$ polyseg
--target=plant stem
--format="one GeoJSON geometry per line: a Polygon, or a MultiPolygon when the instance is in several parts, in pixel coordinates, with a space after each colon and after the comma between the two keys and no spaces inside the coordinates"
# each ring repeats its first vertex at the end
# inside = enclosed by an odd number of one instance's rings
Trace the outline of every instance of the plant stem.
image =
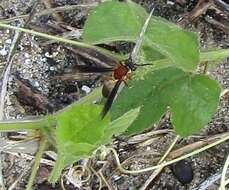
{"type": "MultiPolygon", "coordinates": [[[[109,51],[102,48],[98,47],[94,45],[89,44],[73,40],[66,39],[62,37],[58,36],[55,36],[44,33],[39,32],[28,29],[18,27],[2,23],[1,21],[0,23],[0,27],[9,29],[16,30],[31,34],[37,36],[43,37],[48,39],[69,44],[80,47],[86,48],[90,48],[98,51],[119,61],[124,59],[125,58],[121,55],[116,54],[112,53],[109,51]]],[[[229,57],[229,49],[217,49],[219,50],[215,50],[203,52],[200,53],[200,62],[204,62],[208,61],[210,62],[215,61],[219,61],[226,58],[227,57],[229,57]]],[[[170,62],[169,59],[164,59],[160,60],[155,61],[157,62],[158,61],[163,63],[164,62],[170,62]]],[[[167,65],[171,65],[169,64],[167,63],[167,65]]]]}
{"type": "Polygon", "coordinates": [[[36,176],[37,171],[39,167],[41,158],[42,158],[43,153],[46,147],[47,141],[47,139],[45,135],[43,134],[41,134],[40,145],[37,153],[35,159],[34,164],[32,169],[32,173],[31,173],[29,181],[27,185],[26,190],[31,190],[32,188],[33,183],[36,176]]]}
{"type": "Polygon", "coordinates": [[[112,53],[109,51],[105,49],[98,47],[94,45],[89,44],[77,41],[63,38],[64,37],[59,36],[55,36],[44,33],[39,32],[32,30],[24,28],[22,28],[6,24],[0,22],[0,27],[10,29],[19,31],[23,32],[37,36],[46,38],[47,39],[54,40],[58,42],[62,42],[68,44],[69,44],[80,47],[93,49],[113,58],[118,60],[122,60],[124,58],[120,55],[119,55],[112,53]]]}
{"type": "Polygon", "coordinates": [[[179,139],[179,138],[178,134],[173,141],[172,143],[167,150],[158,163],[161,164],[165,159],[171,151],[179,139]]]}
{"type": "Polygon", "coordinates": [[[200,61],[203,62],[219,61],[224,59],[228,57],[229,57],[229,49],[220,49],[216,50],[204,52],[201,52],[200,55],[200,61]]]}
{"type": "MultiPolygon", "coordinates": [[[[0,131],[3,132],[13,131],[26,130],[31,130],[43,129],[48,126],[46,125],[51,123],[50,122],[50,120],[48,123],[48,117],[44,116],[39,118],[35,117],[30,119],[20,119],[0,121],[0,131]]],[[[92,103],[97,99],[101,97],[101,87],[94,89],[90,94],[82,98],[77,102],[68,106],[65,108],[53,114],[54,117],[50,116],[53,118],[56,117],[60,114],[71,108],[73,105],[84,103],[84,104],[88,103],[88,104],[92,103]]],[[[56,124],[54,123],[53,123],[54,125],[56,124]]],[[[54,121],[55,123],[55,118],[54,121]]]]}
{"type": "MultiPolygon", "coordinates": [[[[139,190],[144,190],[148,189],[149,186],[156,177],[156,176],[160,175],[159,174],[163,169],[163,167],[156,169],[149,177],[143,185],[139,190]]],[[[159,164],[161,164],[166,158],[171,151],[172,150],[179,139],[179,136],[177,135],[167,150],[161,158],[158,163],[159,164]]]]}
{"type": "Polygon", "coordinates": [[[31,129],[35,130],[37,129],[41,129],[45,127],[46,127],[47,122],[45,117],[42,119],[33,120],[31,119],[13,120],[0,121],[0,130],[1,132],[16,131],[26,129],[31,129]]]}
{"type": "Polygon", "coordinates": [[[192,152],[182,156],[170,161],[157,165],[143,169],[137,170],[128,170],[124,168],[123,168],[121,164],[118,156],[116,151],[112,148],[108,148],[108,150],[110,150],[114,154],[119,170],[124,173],[131,174],[136,174],[146,172],[153,170],[170,165],[174,163],[187,158],[195,155],[206,150],[215,146],[225,141],[229,140],[229,135],[223,138],[222,138],[215,142],[203,147],[192,152]]]}
{"type": "Polygon", "coordinates": [[[223,168],[221,180],[220,186],[219,190],[226,190],[226,176],[227,170],[229,166],[229,155],[228,155],[225,163],[223,168]]]}
{"type": "MultiPolygon", "coordinates": [[[[217,62],[217,63],[222,60],[228,57],[229,57],[229,49],[219,49],[217,50],[205,52],[200,52],[200,63],[213,62],[217,62]]],[[[165,58],[163,59],[161,59],[150,62],[149,64],[152,64],[152,68],[153,70],[157,70],[172,66],[174,66],[174,65],[169,59],[165,58]]]]}

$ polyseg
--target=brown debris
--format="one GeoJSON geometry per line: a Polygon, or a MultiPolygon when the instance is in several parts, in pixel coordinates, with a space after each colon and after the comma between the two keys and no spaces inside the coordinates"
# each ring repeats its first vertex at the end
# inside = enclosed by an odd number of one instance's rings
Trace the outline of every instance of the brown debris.
{"type": "Polygon", "coordinates": [[[190,23],[194,22],[194,21],[208,10],[210,6],[214,5],[213,4],[212,0],[199,0],[197,4],[192,11],[184,15],[183,18],[180,19],[177,24],[182,25],[180,26],[185,27],[190,23]]]}
{"type": "Polygon", "coordinates": [[[50,174],[50,172],[47,168],[47,166],[45,167],[46,166],[41,166],[38,171],[36,178],[36,183],[39,184],[43,183],[48,180],[48,178],[50,174]]]}
{"type": "Polygon", "coordinates": [[[34,109],[45,113],[49,107],[49,103],[47,98],[39,93],[38,92],[34,92],[34,90],[30,87],[21,81],[19,80],[17,80],[18,86],[18,92],[17,90],[16,95],[17,97],[19,102],[23,105],[30,106],[34,108],[34,109]]]}
{"type": "Polygon", "coordinates": [[[222,30],[227,34],[229,34],[229,20],[227,20],[222,17],[217,20],[208,16],[204,19],[211,24],[212,24],[216,27],[222,30]]]}
{"type": "MultiPolygon", "coordinates": [[[[44,0],[42,1],[46,8],[50,9],[51,7],[52,9],[53,4],[53,0],[44,0]]],[[[60,22],[63,21],[63,18],[61,14],[59,13],[54,13],[52,14],[55,19],[56,20],[60,22]]]]}

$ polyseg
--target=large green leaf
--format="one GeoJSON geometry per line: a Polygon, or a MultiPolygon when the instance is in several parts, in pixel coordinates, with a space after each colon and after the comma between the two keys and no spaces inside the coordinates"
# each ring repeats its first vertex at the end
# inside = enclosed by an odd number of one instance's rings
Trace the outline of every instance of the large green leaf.
{"type": "Polygon", "coordinates": [[[122,91],[117,99],[114,103],[111,112],[112,118],[114,119],[131,109],[141,106],[141,109],[138,117],[128,129],[128,134],[134,134],[140,132],[158,122],[160,118],[166,111],[169,106],[172,116],[172,123],[176,131],[180,136],[185,137],[199,130],[208,123],[215,112],[219,101],[220,88],[217,82],[204,75],[195,75],[190,73],[186,73],[179,69],[173,68],[167,68],[156,71],[153,73],[148,72],[148,73],[139,77],[135,77],[135,80],[130,81],[127,87],[122,91]]]}
{"type": "MultiPolygon", "coordinates": [[[[94,10],[89,16],[85,24],[83,36],[84,41],[94,44],[107,43],[115,41],[130,41],[135,42],[148,15],[142,7],[132,2],[128,3],[113,1],[103,3],[94,10]]],[[[197,65],[199,62],[199,52],[198,39],[196,34],[182,30],[180,27],[159,17],[152,17],[144,38],[143,50],[141,52],[141,56],[144,56],[144,60],[150,63],[155,60],[164,57],[161,55],[167,56],[171,60],[174,65],[187,71],[191,71],[195,70],[197,65]]]]}
{"type": "Polygon", "coordinates": [[[100,113],[102,109],[101,106],[96,105],[92,104],[76,104],[62,112],[61,112],[56,116],[57,124],[56,134],[57,152],[58,153],[56,162],[53,170],[50,176],[49,181],[53,183],[56,182],[60,175],[62,170],[67,166],[83,158],[91,156],[93,152],[100,146],[105,144],[111,142],[113,135],[118,135],[125,131],[129,126],[136,118],[139,112],[139,108],[131,110],[115,120],[109,124],[109,117],[105,117],[104,119],[101,119],[100,113]]]}
{"type": "Polygon", "coordinates": [[[135,41],[141,30],[142,25],[147,17],[147,14],[143,8],[134,3],[127,3],[115,1],[111,1],[109,2],[105,2],[100,5],[96,7],[94,11],[90,13],[85,24],[84,29],[83,36],[82,36],[84,40],[90,43],[96,44],[113,42],[114,41],[135,41]]]}
{"type": "Polygon", "coordinates": [[[92,104],[79,104],[73,106],[69,109],[64,112],[60,113],[57,118],[56,140],[58,157],[50,179],[51,182],[55,182],[58,178],[63,168],[64,168],[68,165],[73,163],[80,159],[80,158],[89,157],[96,148],[98,148],[97,144],[101,139],[104,135],[104,130],[109,124],[109,118],[107,117],[102,120],[100,119],[101,106],[96,105],[92,104]]]}

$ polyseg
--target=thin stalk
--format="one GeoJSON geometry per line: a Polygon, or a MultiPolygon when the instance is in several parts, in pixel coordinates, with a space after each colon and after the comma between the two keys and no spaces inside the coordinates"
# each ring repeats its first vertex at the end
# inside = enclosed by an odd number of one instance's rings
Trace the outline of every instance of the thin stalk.
{"type": "MultiPolygon", "coordinates": [[[[156,177],[163,169],[163,167],[156,169],[149,177],[143,185],[139,190],[143,190],[147,189],[152,182],[156,177]]],[[[174,139],[172,143],[161,158],[158,163],[159,164],[161,164],[166,158],[171,151],[172,150],[179,139],[179,138],[178,134],[174,139]]]]}
{"type": "Polygon", "coordinates": [[[109,51],[102,48],[98,47],[94,45],[89,44],[77,41],[63,38],[64,37],[59,36],[55,36],[44,33],[39,32],[32,30],[24,28],[22,28],[6,24],[0,22],[0,27],[10,29],[19,31],[23,32],[37,36],[46,38],[47,39],[54,40],[58,42],[62,42],[68,44],[70,44],[74,46],[80,47],[93,49],[98,51],[106,55],[118,60],[122,60],[124,58],[120,55],[119,55],[112,53],[109,51]]]}
{"type": "Polygon", "coordinates": [[[31,190],[32,188],[33,183],[36,176],[37,171],[39,167],[41,158],[42,158],[43,152],[44,152],[48,141],[45,135],[42,134],[41,137],[40,141],[40,145],[37,153],[35,159],[34,164],[32,169],[32,173],[31,173],[29,181],[27,185],[26,190],[31,190]]]}
{"type": "Polygon", "coordinates": [[[206,150],[215,146],[225,141],[229,140],[229,135],[217,141],[199,149],[187,154],[170,161],[157,165],[143,169],[137,170],[128,170],[122,167],[122,166],[119,159],[117,152],[112,148],[108,148],[108,150],[109,150],[114,154],[119,170],[124,173],[131,174],[135,174],[147,172],[153,170],[170,165],[174,163],[187,158],[195,155],[206,150]]]}
{"type": "MultiPolygon", "coordinates": [[[[43,129],[47,127],[48,121],[48,117],[46,116],[42,117],[32,117],[28,119],[20,119],[0,121],[0,131],[3,132],[13,131],[26,130],[32,130],[43,129]]],[[[102,87],[94,89],[88,96],[83,97],[77,102],[68,106],[65,108],[53,114],[53,118],[58,117],[58,115],[69,109],[73,106],[77,104],[82,104],[82,103],[86,104],[87,103],[89,104],[98,99],[101,97],[101,91],[102,87]]],[[[56,124],[54,123],[53,123],[54,125],[56,124]]],[[[54,121],[55,123],[55,118],[54,121]]],[[[50,120],[49,123],[50,125],[50,120]]]]}
{"type": "Polygon", "coordinates": [[[228,155],[225,163],[223,168],[221,180],[220,187],[219,189],[222,190],[226,190],[226,176],[227,170],[229,166],[229,155],[228,155]]]}
{"type": "Polygon", "coordinates": [[[216,50],[203,52],[200,53],[200,61],[202,62],[206,62],[219,61],[224,59],[228,57],[229,57],[229,49],[220,49],[216,50]]]}
{"type": "Polygon", "coordinates": [[[158,164],[162,163],[171,151],[179,139],[179,136],[176,136],[172,143],[162,157],[159,161],[158,163],[160,163],[158,164]]]}
{"type": "Polygon", "coordinates": [[[44,117],[44,119],[34,120],[30,119],[24,120],[12,120],[0,121],[0,131],[2,132],[15,131],[32,129],[33,130],[45,128],[47,123],[47,121],[44,117]]]}
{"type": "MultiPolygon", "coordinates": [[[[229,49],[220,49],[218,50],[211,51],[205,52],[200,52],[200,63],[204,63],[208,62],[208,66],[209,64],[210,66],[211,62],[218,62],[228,57],[229,57],[229,49]]],[[[165,58],[163,59],[161,59],[150,62],[149,64],[152,64],[152,67],[150,67],[154,70],[157,70],[172,66],[174,66],[174,65],[169,59],[165,58]]]]}
{"type": "MultiPolygon", "coordinates": [[[[64,37],[50,35],[48,34],[35,31],[28,29],[18,27],[2,23],[1,21],[0,23],[0,27],[9,29],[21,31],[27,33],[38,36],[42,37],[59,42],[63,42],[64,43],[69,44],[80,47],[89,48],[96,50],[119,61],[124,59],[124,56],[112,53],[109,51],[102,48],[98,47],[94,45],[89,44],[73,40],[62,38],[64,37]]],[[[222,60],[228,57],[229,57],[229,49],[216,49],[218,50],[214,50],[203,52],[200,53],[200,62],[207,62],[205,61],[213,62],[222,60]]],[[[157,60],[152,63],[153,64],[157,67],[157,64],[161,65],[163,67],[170,66],[172,65],[169,60],[170,59],[160,59],[162,60],[157,60]]],[[[126,39],[127,41],[129,40],[127,39],[126,39]]]]}

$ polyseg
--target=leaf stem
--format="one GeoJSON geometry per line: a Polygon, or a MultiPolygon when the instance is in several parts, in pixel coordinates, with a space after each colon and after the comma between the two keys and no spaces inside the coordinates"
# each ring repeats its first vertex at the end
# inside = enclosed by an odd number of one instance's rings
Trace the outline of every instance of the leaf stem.
{"type": "Polygon", "coordinates": [[[131,174],[136,174],[146,172],[153,170],[170,165],[174,163],[187,158],[195,155],[206,150],[215,146],[225,141],[229,140],[229,135],[225,136],[227,137],[222,138],[217,141],[213,143],[196,150],[192,152],[182,156],[175,159],[161,164],[146,168],[138,170],[128,170],[122,167],[122,164],[121,164],[117,153],[115,149],[111,148],[108,148],[108,150],[112,152],[114,154],[119,170],[124,173],[131,174]]]}
{"type": "Polygon", "coordinates": [[[48,141],[46,136],[43,134],[41,134],[40,144],[39,149],[36,155],[34,163],[32,170],[32,171],[29,181],[27,185],[26,190],[31,190],[32,188],[33,183],[36,176],[37,171],[39,167],[41,158],[42,158],[43,153],[46,147],[48,141]]]}
{"type": "MultiPolygon", "coordinates": [[[[124,59],[125,58],[121,55],[115,54],[105,49],[98,47],[94,45],[89,44],[73,40],[62,38],[64,37],[50,35],[45,33],[43,33],[28,29],[14,26],[0,22],[0,27],[9,29],[16,30],[31,34],[37,36],[43,37],[48,39],[53,40],[64,43],[69,44],[80,47],[89,48],[96,50],[119,61],[124,59]]],[[[229,57],[229,49],[217,49],[219,50],[215,50],[203,52],[200,53],[200,62],[213,61],[217,61],[227,58],[225,57],[229,57]]],[[[162,62],[170,62],[169,59],[163,59],[161,60],[157,60],[156,63],[157,61],[162,62]]]]}
{"type": "Polygon", "coordinates": [[[123,56],[112,53],[109,51],[105,49],[98,47],[94,45],[89,44],[77,41],[63,38],[64,37],[59,36],[55,36],[44,33],[43,33],[28,29],[14,26],[7,24],[1,23],[0,21],[0,27],[9,29],[23,32],[37,36],[46,38],[47,39],[54,40],[58,42],[62,42],[64,43],[73,45],[79,47],[88,48],[93,49],[113,58],[119,60],[119,61],[123,59],[123,56]]]}
{"type": "Polygon", "coordinates": [[[203,52],[200,53],[200,61],[203,62],[219,61],[224,59],[228,57],[229,57],[229,49],[220,49],[216,50],[203,52]]]}
{"type": "Polygon", "coordinates": [[[159,161],[158,164],[159,162],[159,164],[163,162],[173,148],[179,139],[179,136],[177,135],[170,146],[169,147],[162,157],[159,161]]]}
{"type": "MultiPolygon", "coordinates": [[[[0,121],[0,131],[3,132],[13,131],[26,130],[33,130],[42,129],[46,128],[49,123],[50,125],[50,121],[48,121],[48,117],[46,116],[42,116],[44,117],[32,117],[30,118],[10,120],[0,121]]],[[[101,87],[95,89],[88,95],[83,97],[77,102],[68,106],[65,108],[53,114],[51,117],[52,118],[58,117],[59,115],[60,114],[66,111],[76,104],[82,104],[82,103],[86,104],[88,103],[89,104],[101,97],[101,87]]],[[[55,118],[54,121],[55,123],[55,118]]]]}
{"type": "Polygon", "coordinates": [[[35,120],[31,119],[13,120],[0,121],[0,131],[3,132],[13,131],[17,131],[25,129],[25,130],[32,129],[32,130],[41,129],[45,127],[46,127],[47,122],[45,117],[42,119],[37,119],[35,120]]]}

